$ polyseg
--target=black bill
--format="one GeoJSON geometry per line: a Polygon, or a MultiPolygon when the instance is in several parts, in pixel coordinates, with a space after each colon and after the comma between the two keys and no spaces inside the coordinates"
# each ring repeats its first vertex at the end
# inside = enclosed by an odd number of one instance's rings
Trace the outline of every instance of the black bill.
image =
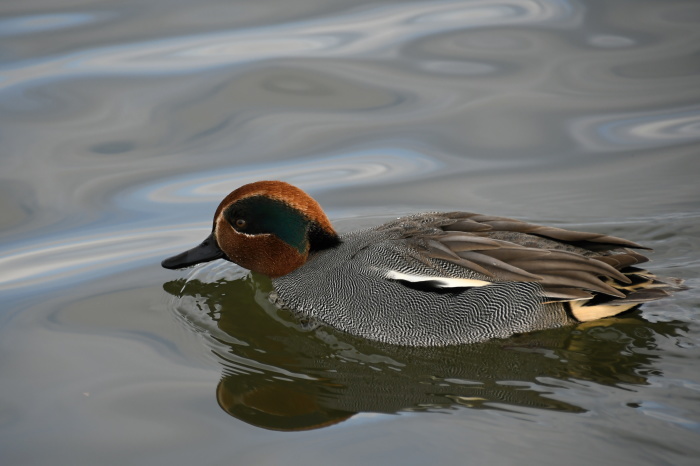
{"type": "Polygon", "coordinates": [[[189,267],[199,263],[208,262],[217,259],[226,257],[224,253],[219,247],[212,233],[199,245],[191,249],[184,252],[168,258],[162,261],[161,266],[167,269],[177,269],[189,267]]]}

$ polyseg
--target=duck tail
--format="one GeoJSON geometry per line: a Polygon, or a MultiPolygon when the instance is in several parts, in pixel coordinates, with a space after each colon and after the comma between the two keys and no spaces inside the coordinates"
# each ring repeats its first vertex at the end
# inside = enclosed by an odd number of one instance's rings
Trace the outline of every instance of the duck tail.
{"type": "Polygon", "coordinates": [[[624,283],[619,280],[608,278],[604,281],[625,296],[622,297],[614,296],[597,292],[591,299],[567,301],[568,311],[579,323],[617,315],[631,310],[646,302],[653,301],[667,297],[676,292],[689,289],[683,283],[682,279],[667,277],[658,277],[647,270],[634,267],[626,267],[619,271],[628,279],[630,283],[624,283]]]}

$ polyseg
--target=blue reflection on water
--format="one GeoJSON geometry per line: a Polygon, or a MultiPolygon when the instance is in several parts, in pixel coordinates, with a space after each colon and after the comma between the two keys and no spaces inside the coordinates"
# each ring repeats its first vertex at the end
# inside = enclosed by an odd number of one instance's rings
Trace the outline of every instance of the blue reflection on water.
{"type": "Polygon", "coordinates": [[[3,251],[3,257],[0,261],[0,290],[29,287],[44,286],[49,282],[56,280],[61,283],[74,280],[78,277],[86,279],[118,272],[151,262],[153,257],[164,253],[172,239],[173,234],[163,229],[154,228],[116,231],[106,237],[102,232],[90,234],[77,235],[67,240],[58,241],[54,239],[3,251]]]}
{"type": "MultiPolygon", "coordinates": [[[[399,47],[421,36],[486,26],[536,24],[551,22],[553,27],[562,27],[565,18],[574,17],[574,9],[568,1],[511,0],[494,3],[453,1],[428,3],[407,8],[405,4],[388,5],[328,19],[324,18],[250,29],[211,33],[95,48],[39,61],[32,65],[21,63],[13,67],[5,67],[0,82],[4,87],[31,82],[34,76],[55,79],[59,77],[107,73],[111,75],[192,73],[207,69],[283,57],[318,56],[342,56],[385,57],[399,47]]],[[[90,14],[67,15],[75,21],[87,21],[93,18],[90,14]]]]}
{"type": "Polygon", "coordinates": [[[234,188],[247,183],[264,179],[281,179],[302,187],[309,192],[339,187],[383,184],[396,181],[404,181],[434,173],[444,166],[442,162],[427,155],[400,148],[387,148],[358,151],[351,153],[296,160],[292,162],[275,162],[244,167],[236,166],[229,169],[193,173],[162,182],[152,184],[118,197],[118,202],[124,207],[138,209],[146,201],[153,203],[175,203],[180,204],[219,201],[234,188]]]}
{"type": "Polygon", "coordinates": [[[108,20],[112,15],[106,12],[75,12],[73,13],[65,13],[43,14],[13,17],[13,18],[0,19],[0,37],[5,37],[54,31],[76,27],[108,20]]]}
{"type": "Polygon", "coordinates": [[[600,115],[591,117],[581,118],[571,125],[573,135],[579,142],[590,150],[604,151],[627,150],[631,148],[646,148],[700,142],[700,108],[685,107],[668,111],[661,111],[619,115],[600,115]]]}

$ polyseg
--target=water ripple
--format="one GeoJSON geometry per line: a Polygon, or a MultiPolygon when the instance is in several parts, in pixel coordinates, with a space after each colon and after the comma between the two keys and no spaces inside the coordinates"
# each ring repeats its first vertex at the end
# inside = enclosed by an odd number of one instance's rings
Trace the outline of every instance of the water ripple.
{"type": "Polygon", "coordinates": [[[424,177],[430,173],[434,173],[444,166],[442,162],[426,155],[405,149],[389,148],[384,150],[375,149],[331,156],[304,159],[291,162],[278,162],[204,172],[199,172],[164,181],[159,184],[151,184],[130,193],[127,197],[123,196],[118,200],[125,205],[142,205],[144,201],[159,203],[174,203],[181,204],[217,201],[233,189],[243,184],[263,179],[281,179],[300,186],[309,191],[314,191],[347,186],[375,185],[424,177]]]}
{"type": "Polygon", "coordinates": [[[695,143],[700,142],[700,108],[689,108],[685,107],[671,112],[656,112],[652,114],[636,114],[598,115],[593,117],[581,118],[573,122],[570,129],[574,137],[589,150],[608,151],[650,148],[675,144],[695,143]]]}
{"type": "Polygon", "coordinates": [[[90,279],[131,269],[138,265],[152,264],[155,257],[164,256],[173,246],[188,242],[194,243],[201,241],[202,229],[191,225],[185,225],[175,230],[171,228],[149,228],[117,231],[106,236],[101,232],[73,237],[66,240],[27,245],[3,251],[0,261],[0,290],[9,290],[30,287],[45,286],[50,282],[73,282],[77,278],[90,279]]]}
{"type": "Polygon", "coordinates": [[[46,32],[72,28],[106,21],[113,16],[106,12],[75,12],[73,13],[60,13],[19,16],[10,18],[0,19],[0,37],[8,37],[46,32]]]}
{"type": "Polygon", "coordinates": [[[3,87],[30,82],[37,76],[47,79],[86,74],[154,74],[193,73],[205,69],[284,57],[355,56],[380,58],[395,54],[395,49],[418,37],[455,30],[498,26],[502,25],[556,23],[560,28],[564,19],[573,16],[573,8],[569,2],[562,0],[503,0],[496,3],[483,0],[474,2],[451,1],[416,4],[398,4],[363,10],[354,14],[256,28],[178,37],[145,42],[93,48],[32,63],[23,62],[3,67],[0,82],[3,87]]]}

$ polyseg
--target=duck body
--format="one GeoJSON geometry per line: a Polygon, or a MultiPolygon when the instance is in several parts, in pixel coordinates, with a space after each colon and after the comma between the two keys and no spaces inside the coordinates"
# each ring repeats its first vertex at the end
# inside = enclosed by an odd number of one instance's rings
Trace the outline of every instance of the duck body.
{"type": "Polygon", "coordinates": [[[280,181],[250,183],[230,194],[217,209],[211,236],[196,248],[163,261],[165,268],[181,268],[221,257],[271,277],[275,291],[273,299],[279,306],[292,310],[299,317],[369,339],[397,345],[434,346],[471,343],[606,317],[630,310],[641,303],[664,297],[683,287],[678,279],[662,279],[634,266],[648,259],[629,248],[644,248],[628,240],[605,235],[541,226],[511,219],[463,212],[426,213],[403,217],[380,226],[338,236],[318,204],[299,189],[280,181]]]}
{"type": "Polygon", "coordinates": [[[294,310],[301,316],[359,336],[392,344],[426,346],[470,343],[534,330],[560,326],[573,322],[560,304],[541,304],[541,288],[537,283],[504,281],[486,286],[462,287],[443,287],[440,280],[446,277],[469,280],[486,278],[470,270],[441,259],[432,259],[430,265],[414,257],[415,253],[401,236],[407,227],[417,225],[421,220],[430,221],[421,228],[420,234],[434,234],[432,222],[439,223],[439,216],[427,215],[402,219],[381,227],[341,235],[341,243],[335,248],[311,256],[306,264],[286,275],[273,279],[278,305],[294,310]],[[425,278],[420,281],[408,281],[412,276],[425,278]]]}

